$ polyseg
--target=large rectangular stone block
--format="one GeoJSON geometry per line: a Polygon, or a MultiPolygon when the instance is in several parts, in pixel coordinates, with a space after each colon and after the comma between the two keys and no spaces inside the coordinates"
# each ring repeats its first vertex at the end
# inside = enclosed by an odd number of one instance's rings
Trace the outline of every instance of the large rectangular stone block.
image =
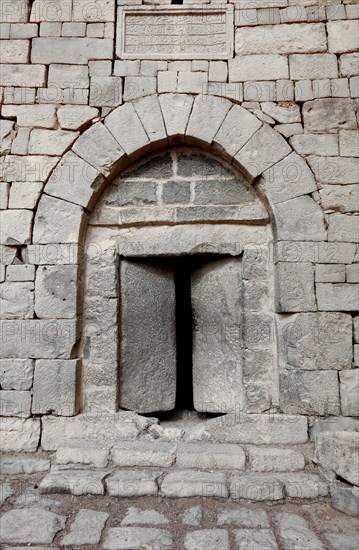
{"type": "Polygon", "coordinates": [[[29,50],[29,40],[11,40],[2,40],[0,43],[0,55],[1,63],[27,63],[27,61],[29,50]]]}
{"type": "Polygon", "coordinates": [[[335,54],[294,54],[289,56],[290,77],[294,80],[316,79],[331,78],[338,78],[337,60],[335,54]]]}
{"type": "Polygon", "coordinates": [[[354,157],[342,158],[337,156],[329,157],[308,156],[308,162],[313,171],[314,172],[318,182],[326,184],[336,184],[340,185],[351,184],[357,184],[359,181],[358,166],[358,160],[354,157]]]}
{"type": "Polygon", "coordinates": [[[359,310],[359,284],[353,283],[316,283],[316,291],[318,307],[319,311],[355,311],[359,310]]]}
{"type": "Polygon", "coordinates": [[[45,65],[41,65],[33,64],[29,65],[23,64],[1,64],[2,81],[2,85],[5,86],[28,87],[41,87],[45,85],[46,71],[45,65]]]}
{"type": "Polygon", "coordinates": [[[194,406],[197,411],[210,412],[227,412],[235,410],[236,405],[240,405],[242,399],[240,382],[242,369],[241,359],[242,275],[241,261],[237,258],[211,261],[193,270],[191,277],[191,295],[193,315],[195,319],[193,337],[193,380],[194,406]]]}
{"type": "Polygon", "coordinates": [[[336,474],[353,485],[359,486],[359,433],[350,431],[337,431],[329,434],[323,434],[316,438],[315,461],[327,472],[329,476],[336,474]]]}
{"type": "Polygon", "coordinates": [[[321,241],[326,240],[326,232],[323,212],[321,208],[309,195],[297,197],[287,201],[275,204],[273,208],[276,225],[276,232],[278,240],[321,241]]]}
{"type": "Polygon", "coordinates": [[[34,288],[32,282],[20,282],[16,283],[12,282],[5,282],[0,285],[0,318],[5,319],[29,319],[33,318],[34,308],[34,288]]]}
{"type": "Polygon", "coordinates": [[[345,242],[341,243],[337,242],[307,242],[279,241],[274,248],[274,256],[275,262],[281,261],[284,262],[309,262],[321,264],[351,264],[354,260],[357,246],[353,243],[345,242]]]}
{"type": "Polygon", "coordinates": [[[0,415],[3,416],[16,417],[20,417],[25,418],[30,416],[31,404],[31,393],[28,391],[0,390],[0,415]]]}
{"type": "Polygon", "coordinates": [[[77,310],[77,292],[80,291],[77,278],[77,265],[68,265],[64,266],[39,266],[36,273],[35,292],[35,311],[38,319],[45,318],[54,319],[75,318],[77,310]]]}
{"type": "Polygon", "coordinates": [[[276,267],[277,303],[277,312],[315,311],[317,309],[314,290],[314,269],[312,264],[308,262],[294,263],[279,262],[276,267]]]}
{"type": "Polygon", "coordinates": [[[345,416],[359,416],[359,368],[356,369],[352,369],[339,372],[340,382],[340,390],[341,404],[342,414],[345,416]]]}
{"type": "Polygon", "coordinates": [[[15,245],[26,244],[30,242],[31,236],[31,229],[33,217],[33,212],[26,210],[0,210],[0,242],[4,244],[15,245]]]}
{"type": "Polygon", "coordinates": [[[173,409],[175,404],[176,384],[176,340],[175,317],[175,293],[174,274],[172,269],[154,264],[139,262],[130,262],[123,260],[120,267],[121,303],[121,313],[122,325],[121,329],[120,370],[120,407],[141,412],[151,412],[173,409]]]}
{"type": "Polygon", "coordinates": [[[280,392],[281,410],[286,413],[293,414],[299,413],[325,416],[330,415],[336,415],[340,413],[339,387],[337,373],[334,371],[301,371],[283,370],[280,374],[280,392]]]}
{"type": "Polygon", "coordinates": [[[327,216],[329,225],[328,236],[328,241],[354,242],[354,243],[358,241],[359,229],[359,216],[353,216],[342,214],[336,213],[327,216]]]}
{"type": "Polygon", "coordinates": [[[336,21],[328,21],[327,25],[328,39],[328,48],[330,52],[339,53],[356,51],[359,47],[359,37],[357,20],[338,20],[336,21]]]}
{"type": "Polygon", "coordinates": [[[25,419],[8,417],[10,418],[1,418],[1,448],[2,452],[36,452],[39,444],[40,434],[40,420],[32,418],[25,419]]]}
{"type": "Polygon", "coordinates": [[[79,64],[87,64],[90,59],[112,59],[113,53],[113,40],[109,39],[83,38],[74,38],[45,37],[41,38],[34,38],[32,42],[31,57],[31,62],[49,64],[53,63],[70,64],[76,65],[79,64]]]}
{"type": "Polygon", "coordinates": [[[266,80],[288,79],[289,75],[288,62],[287,57],[277,54],[267,54],[265,55],[254,55],[238,56],[235,58],[229,60],[229,81],[232,82],[266,80]]]}
{"type": "Polygon", "coordinates": [[[30,359],[12,359],[0,359],[0,384],[3,390],[29,390],[32,385],[33,377],[34,361],[30,359]]]}
{"type": "Polygon", "coordinates": [[[73,360],[67,361],[63,360],[37,360],[35,367],[33,391],[32,414],[47,414],[51,413],[60,416],[70,416],[75,415],[78,411],[78,401],[76,393],[76,384],[79,373],[79,360],[73,360]]]}
{"type": "Polygon", "coordinates": [[[351,99],[327,98],[317,99],[304,103],[303,110],[303,116],[305,132],[316,133],[337,133],[338,129],[356,129],[357,125],[354,102],[351,99]]]}

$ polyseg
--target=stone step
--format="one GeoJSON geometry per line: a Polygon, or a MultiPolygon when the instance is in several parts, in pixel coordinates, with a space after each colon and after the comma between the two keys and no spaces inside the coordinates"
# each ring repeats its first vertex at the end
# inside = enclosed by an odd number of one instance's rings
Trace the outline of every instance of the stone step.
{"type": "Polygon", "coordinates": [[[322,480],[318,475],[302,473],[280,473],[274,474],[219,472],[182,469],[161,470],[151,469],[99,469],[95,470],[62,466],[53,466],[40,484],[40,493],[69,493],[74,495],[93,494],[105,494],[118,497],[132,497],[161,495],[168,497],[202,497],[229,498],[235,501],[239,500],[260,501],[282,501],[288,497],[292,499],[312,499],[328,496],[328,483],[322,480]]]}

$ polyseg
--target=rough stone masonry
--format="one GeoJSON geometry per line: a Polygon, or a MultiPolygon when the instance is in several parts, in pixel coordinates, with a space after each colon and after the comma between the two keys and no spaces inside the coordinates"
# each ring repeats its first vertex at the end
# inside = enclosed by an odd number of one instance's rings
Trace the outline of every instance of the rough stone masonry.
{"type": "MultiPolygon", "coordinates": [[[[359,256],[358,115],[359,103],[358,4],[353,0],[185,0],[173,3],[167,0],[3,0],[0,9],[0,149],[0,315],[0,408],[3,451],[9,454],[59,450],[67,456],[66,464],[101,469],[70,486],[59,459],[43,482],[44,491],[64,490],[77,494],[93,482],[94,492],[124,495],[127,481],[145,487],[143,494],[202,497],[204,484],[214,482],[217,497],[256,500],[290,499],[303,482],[286,478],[302,460],[311,476],[315,461],[327,481],[308,480],[307,496],[323,499],[330,489],[335,508],[353,514],[358,508],[358,480],[352,473],[358,459],[358,443],[353,433],[359,426],[359,256]],[[195,266],[190,273],[193,314],[193,387],[195,412],[189,424],[184,420],[159,423],[155,413],[175,408],[176,378],[175,263],[184,257],[195,266]],[[188,444],[225,445],[211,460],[196,461],[188,444]],[[126,470],[110,474],[109,466],[150,468],[128,480],[126,470]],[[276,461],[283,461],[284,472],[266,485],[261,475],[275,470],[276,461]],[[204,475],[215,468],[255,472],[238,478],[220,473],[204,475]],[[287,464],[278,447],[295,446],[287,452],[301,454],[287,464]],[[164,463],[158,458],[162,445],[174,445],[164,463]],[[133,441],[155,447],[126,450],[133,441]],[[86,445],[94,446],[93,459],[86,460],[86,445]],[[158,468],[184,468],[164,476],[158,468]],[[106,456],[98,462],[97,446],[102,445],[106,456]],[[126,452],[135,457],[134,464],[121,457],[126,452]],[[227,414],[211,419],[207,414],[227,414]],[[136,413],[152,413],[151,419],[136,413]]],[[[185,547],[196,548],[196,538],[185,547]]]]}

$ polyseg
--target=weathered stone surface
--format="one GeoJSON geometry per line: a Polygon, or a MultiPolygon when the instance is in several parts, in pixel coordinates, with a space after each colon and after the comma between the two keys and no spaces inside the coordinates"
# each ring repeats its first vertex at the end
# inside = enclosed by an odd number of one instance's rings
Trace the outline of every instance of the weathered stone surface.
{"type": "Polygon", "coordinates": [[[77,137],[79,133],[65,130],[57,130],[35,129],[31,133],[28,148],[29,155],[30,154],[62,155],[71,145],[77,137]]]}
{"type": "Polygon", "coordinates": [[[161,492],[167,497],[219,497],[226,498],[228,495],[228,490],[225,473],[214,473],[185,470],[167,473],[161,482],[160,487],[161,492]]]}
{"type": "Polygon", "coordinates": [[[305,474],[299,473],[301,474],[284,473],[286,474],[278,474],[277,477],[284,485],[287,496],[294,498],[317,498],[321,496],[328,496],[328,484],[316,475],[305,474]]]}
{"type": "Polygon", "coordinates": [[[303,155],[309,155],[332,156],[338,155],[338,139],[337,135],[331,134],[311,134],[308,133],[292,136],[290,140],[291,144],[298,154],[303,155]]]}
{"type": "Polygon", "coordinates": [[[263,510],[250,509],[246,508],[239,508],[236,505],[236,508],[223,508],[218,512],[217,523],[219,526],[226,525],[234,525],[241,528],[260,529],[269,529],[270,525],[267,512],[263,510]]]}
{"type": "MultiPolygon", "coordinates": [[[[282,160],[264,172],[260,180],[261,187],[271,203],[279,203],[310,193],[317,190],[317,186],[312,173],[303,159],[294,153],[292,153],[282,160]]],[[[286,204],[286,209],[288,213],[288,220],[285,220],[285,227],[293,213],[293,209],[290,209],[290,203],[286,204]]],[[[306,209],[300,208],[301,217],[305,214],[306,209]]],[[[287,233],[291,232],[291,239],[295,239],[290,227],[287,233]]],[[[306,224],[302,224],[300,234],[302,232],[306,224]]],[[[296,203],[292,206],[296,207],[296,203]]],[[[308,203],[309,201],[305,198],[308,203]]]]}
{"type": "Polygon", "coordinates": [[[336,21],[328,21],[327,25],[328,37],[328,48],[330,52],[339,53],[354,51],[358,50],[359,46],[357,23],[355,20],[349,21],[343,21],[340,20],[336,21]]]}
{"type": "Polygon", "coordinates": [[[274,248],[274,257],[276,262],[291,262],[295,263],[304,261],[320,264],[341,264],[346,263],[350,264],[354,261],[355,255],[355,247],[354,243],[342,243],[314,242],[307,242],[279,241],[274,248]]]}
{"type": "Polygon", "coordinates": [[[186,509],[182,516],[182,523],[185,525],[196,527],[200,526],[203,518],[203,513],[202,508],[199,504],[198,506],[194,506],[186,509]]]}
{"type": "Polygon", "coordinates": [[[357,159],[353,158],[346,157],[344,158],[338,157],[327,157],[309,156],[308,161],[318,181],[325,184],[338,184],[342,185],[351,184],[358,184],[357,159]]]}
{"type": "Polygon", "coordinates": [[[280,321],[278,333],[279,337],[280,363],[286,369],[320,370],[350,368],[352,359],[352,336],[351,319],[348,314],[338,313],[300,313],[294,317],[280,321]]]}
{"type": "Polygon", "coordinates": [[[32,386],[34,363],[32,359],[12,359],[0,359],[0,384],[3,390],[29,390],[32,386]]]}
{"type": "Polygon", "coordinates": [[[318,435],[329,432],[329,433],[334,432],[340,431],[349,430],[359,431],[359,422],[356,418],[341,416],[331,416],[327,418],[315,418],[310,419],[310,439],[314,441],[318,435]]]}
{"type": "Polygon", "coordinates": [[[31,233],[31,226],[33,217],[32,212],[25,210],[0,210],[0,242],[4,244],[15,245],[30,243],[31,233]]]}
{"type": "Polygon", "coordinates": [[[284,499],[284,485],[278,479],[269,476],[248,474],[243,476],[233,475],[231,479],[230,490],[231,498],[235,500],[241,499],[257,501],[274,501],[284,499]]]}
{"type": "Polygon", "coordinates": [[[5,513],[0,520],[0,542],[5,543],[24,543],[28,544],[35,543],[52,543],[57,532],[65,527],[66,516],[60,515],[35,507],[20,509],[14,509],[5,513]]]}
{"type": "Polygon", "coordinates": [[[355,549],[357,542],[357,533],[325,533],[326,538],[333,548],[335,550],[341,550],[344,548],[355,549]]]}
{"type": "Polygon", "coordinates": [[[21,64],[2,64],[2,86],[21,86],[19,87],[29,86],[40,87],[45,85],[46,66],[33,64],[29,65],[21,64]]]}
{"type": "Polygon", "coordinates": [[[214,142],[213,146],[214,151],[218,150],[222,150],[229,155],[235,155],[262,125],[261,121],[249,112],[238,105],[233,105],[226,116],[214,138],[214,142]]]}
{"type": "Polygon", "coordinates": [[[27,391],[4,390],[0,390],[0,414],[3,416],[13,416],[25,418],[30,416],[31,402],[31,393],[27,391]]]}
{"type": "Polygon", "coordinates": [[[235,156],[235,160],[244,168],[251,178],[254,178],[287,156],[291,151],[289,146],[282,136],[275,132],[266,124],[256,132],[244,146],[235,156]]]}
{"type": "Polygon", "coordinates": [[[280,387],[281,407],[283,412],[291,414],[301,413],[308,414],[315,414],[324,416],[329,415],[337,415],[340,411],[339,390],[338,377],[336,371],[295,371],[289,370],[280,372],[280,387]]]}
{"type": "Polygon", "coordinates": [[[278,546],[276,541],[275,536],[273,531],[269,529],[262,529],[258,531],[251,529],[241,529],[235,531],[235,535],[236,541],[238,548],[253,548],[253,550],[257,548],[262,548],[268,550],[278,550],[278,546]]]}
{"type": "Polygon", "coordinates": [[[259,26],[256,28],[246,27],[237,29],[236,34],[236,52],[242,54],[256,54],[260,53],[271,54],[277,54],[321,52],[326,51],[326,36],[324,24],[293,24],[289,25],[284,24],[280,25],[259,26]]]}
{"type": "Polygon", "coordinates": [[[43,182],[26,182],[25,184],[22,182],[13,182],[11,186],[9,201],[9,208],[15,208],[34,209],[39,199],[43,186],[43,182]]]}
{"type": "Polygon", "coordinates": [[[348,431],[338,431],[319,435],[316,439],[315,457],[315,461],[326,471],[329,476],[336,474],[348,482],[358,486],[359,484],[359,455],[358,451],[359,443],[359,433],[348,431]]]}
{"type": "Polygon", "coordinates": [[[340,385],[341,411],[344,416],[359,416],[359,369],[354,369],[350,370],[343,371],[339,373],[340,385]]]}
{"type": "Polygon", "coordinates": [[[74,440],[85,440],[89,442],[96,441],[104,442],[104,444],[118,440],[133,440],[138,437],[140,430],[136,423],[136,415],[129,416],[125,412],[110,416],[95,413],[93,416],[89,415],[79,415],[72,418],[50,417],[44,417],[42,423],[42,438],[41,445],[44,450],[54,450],[67,444],[74,440]]]}
{"type": "Polygon", "coordinates": [[[241,369],[240,344],[241,306],[241,263],[239,259],[226,259],[208,262],[192,271],[191,278],[191,291],[192,308],[196,322],[193,335],[193,386],[194,406],[197,411],[212,412],[227,412],[234,411],[237,404],[241,397],[241,390],[238,380],[241,369]]]}
{"type": "Polygon", "coordinates": [[[150,141],[160,145],[167,144],[167,135],[165,127],[160,104],[157,95],[153,95],[145,97],[134,103],[134,107],[138,115],[150,141]]]}
{"type": "Polygon", "coordinates": [[[38,318],[75,318],[77,309],[77,300],[76,298],[77,290],[76,286],[77,282],[77,266],[67,265],[63,266],[39,266],[37,270],[35,288],[36,293],[35,304],[35,311],[38,318]]]}
{"type": "Polygon", "coordinates": [[[135,507],[130,507],[127,512],[120,524],[124,526],[129,525],[158,525],[169,524],[169,520],[162,514],[154,510],[141,510],[135,507]]]}
{"type": "Polygon", "coordinates": [[[36,360],[34,378],[32,410],[34,414],[41,414],[50,413],[65,416],[72,416],[78,412],[78,406],[76,394],[76,386],[79,370],[79,361],[75,360],[46,360],[36,360]]]}
{"type": "Polygon", "coordinates": [[[222,98],[220,98],[202,95],[198,95],[194,102],[186,131],[186,138],[194,138],[204,142],[205,143],[211,143],[214,137],[217,133],[231,106],[231,102],[222,98]],[[209,124],[203,125],[202,123],[203,120],[207,120],[209,124]]]}
{"type": "Polygon", "coordinates": [[[316,79],[327,78],[335,78],[338,76],[337,61],[335,54],[312,54],[308,55],[304,54],[294,54],[289,56],[290,77],[294,80],[316,79]]]}
{"type": "Polygon", "coordinates": [[[124,151],[129,155],[149,146],[150,141],[142,125],[138,115],[132,104],[127,104],[112,111],[105,120],[105,124],[110,133],[111,133],[124,151]]]}
{"type": "Polygon", "coordinates": [[[113,170],[115,170],[123,166],[124,152],[118,143],[102,123],[98,122],[85,131],[77,140],[72,148],[73,152],[86,161],[100,172],[106,176],[113,170]]]}
{"type": "Polygon", "coordinates": [[[221,529],[208,529],[206,530],[202,530],[192,531],[186,534],[184,541],[184,546],[185,550],[196,550],[200,548],[221,548],[221,550],[230,550],[229,536],[228,531],[221,529]]]}
{"type": "Polygon", "coordinates": [[[17,265],[11,265],[7,267],[6,274],[6,281],[12,282],[16,282],[35,281],[35,266],[27,264],[19,264],[17,265]]]}
{"type": "Polygon", "coordinates": [[[171,410],[175,403],[176,374],[175,333],[175,295],[174,276],[172,270],[165,266],[150,264],[122,261],[120,279],[122,287],[122,335],[120,381],[120,406],[125,409],[136,410],[140,412],[152,412],[160,410],[171,410]],[[155,359],[153,355],[153,345],[157,351],[155,359]]]}
{"type": "Polygon", "coordinates": [[[301,121],[300,114],[299,105],[292,104],[285,106],[280,106],[273,102],[261,102],[261,108],[264,113],[271,117],[275,120],[280,123],[286,124],[299,122],[301,121]]]}
{"type": "Polygon", "coordinates": [[[61,541],[61,545],[64,546],[92,544],[98,544],[100,541],[102,531],[106,522],[109,517],[109,513],[86,509],[81,509],[77,514],[74,521],[71,525],[70,532],[66,535],[65,535],[61,541]]]}
{"type": "Polygon", "coordinates": [[[39,486],[41,494],[68,493],[75,496],[86,495],[103,495],[105,492],[103,481],[109,472],[105,470],[94,470],[66,469],[62,467],[53,466],[48,474],[44,477],[39,486]]]}
{"type": "Polygon", "coordinates": [[[303,241],[320,241],[325,240],[326,234],[323,211],[317,203],[309,196],[300,196],[287,201],[275,204],[273,208],[276,226],[276,231],[278,240],[290,240],[288,239],[303,241]]]}
{"type": "Polygon", "coordinates": [[[336,311],[340,310],[345,311],[357,311],[359,307],[358,294],[358,289],[359,285],[354,283],[343,284],[337,283],[318,283],[316,286],[317,301],[318,305],[318,310],[327,311],[336,311]]]}
{"type": "Polygon", "coordinates": [[[67,130],[80,130],[84,128],[89,122],[98,117],[99,113],[98,109],[85,105],[77,106],[79,105],[63,105],[58,108],[57,113],[57,117],[60,125],[62,129],[67,130]]]}
{"type": "Polygon", "coordinates": [[[304,456],[300,453],[290,449],[251,447],[248,448],[250,468],[255,471],[262,472],[295,471],[304,469],[305,463],[304,456]]]}
{"type": "Polygon", "coordinates": [[[77,243],[79,239],[79,233],[83,216],[83,211],[81,207],[44,194],[41,199],[38,208],[34,226],[33,237],[33,242],[38,244],[43,243],[77,243]]]}
{"type": "Polygon", "coordinates": [[[0,285],[0,310],[2,319],[29,319],[33,318],[34,308],[34,286],[32,282],[27,282],[23,283],[21,282],[15,283],[5,282],[0,285]]]}
{"type": "Polygon", "coordinates": [[[341,55],[339,59],[339,63],[340,71],[343,76],[351,76],[357,74],[357,66],[359,58],[359,54],[357,53],[348,53],[350,54],[345,54],[341,55]]]}
{"type": "Polygon", "coordinates": [[[309,527],[305,519],[295,514],[283,512],[283,513],[276,514],[275,520],[277,525],[280,539],[286,546],[294,548],[309,548],[312,550],[326,550],[323,544],[313,531],[309,529],[309,527]]]}
{"type": "Polygon", "coordinates": [[[319,192],[321,199],[321,203],[324,210],[337,210],[342,213],[346,213],[355,212],[357,209],[356,205],[358,204],[359,198],[359,189],[357,184],[353,185],[329,185],[320,190],[319,192]]]}
{"type": "Polygon", "coordinates": [[[56,108],[52,105],[5,105],[2,111],[4,116],[16,116],[18,125],[27,127],[48,128],[54,128],[56,123],[56,108]]]}
{"type": "Polygon", "coordinates": [[[132,527],[118,527],[116,528],[110,528],[107,533],[103,545],[104,550],[124,550],[146,548],[155,548],[159,550],[165,550],[172,547],[172,537],[169,532],[161,529],[132,527]]]}
{"type": "Polygon", "coordinates": [[[284,312],[309,311],[313,311],[317,309],[314,292],[314,267],[308,262],[294,263],[278,262],[276,266],[277,274],[277,311],[284,312]]]}
{"type": "Polygon", "coordinates": [[[10,483],[5,482],[0,484],[0,505],[2,506],[6,501],[13,493],[13,491],[12,487],[10,483]]]}
{"type": "Polygon", "coordinates": [[[306,102],[303,107],[303,116],[305,132],[316,133],[336,133],[338,128],[338,121],[340,121],[340,129],[356,129],[356,120],[353,102],[349,99],[325,98],[306,102]]]}
{"type": "Polygon", "coordinates": [[[105,39],[100,40],[95,38],[69,38],[47,37],[45,38],[34,38],[32,42],[31,59],[31,63],[41,63],[50,64],[54,63],[81,64],[87,64],[90,59],[112,59],[113,40],[105,39]]]}
{"type": "Polygon", "coordinates": [[[158,491],[158,479],[162,472],[147,471],[139,470],[120,470],[105,479],[106,492],[111,496],[126,497],[136,497],[152,495],[157,495],[158,491]]]}
{"type": "Polygon", "coordinates": [[[337,241],[356,242],[359,231],[359,217],[335,213],[328,216],[329,227],[328,234],[328,239],[331,241],[337,241]]]}
{"type": "Polygon", "coordinates": [[[20,474],[32,474],[45,471],[50,468],[50,461],[46,459],[35,458],[31,458],[24,456],[16,456],[18,457],[4,455],[0,459],[0,473],[3,474],[17,475],[20,474]]]}
{"type": "Polygon", "coordinates": [[[0,354],[2,358],[7,357],[52,358],[69,358],[73,347],[76,341],[76,333],[74,320],[40,320],[34,319],[32,320],[4,320],[0,322],[0,336],[2,344],[0,354]]]}
{"type": "Polygon", "coordinates": [[[159,99],[163,117],[166,128],[167,134],[170,138],[179,135],[184,135],[187,126],[193,103],[193,97],[189,95],[175,94],[162,94],[159,99]]]}
{"type": "Polygon", "coordinates": [[[271,80],[286,79],[289,77],[288,62],[286,58],[278,54],[267,54],[265,55],[254,55],[238,56],[235,58],[229,60],[229,81],[232,82],[250,81],[263,80],[271,80]]]}
{"type": "Polygon", "coordinates": [[[168,467],[174,464],[176,453],[176,448],[171,443],[143,441],[136,441],[132,442],[123,442],[119,445],[113,447],[111,451],[111,458],[114,464],[121,467],[142,466],[155,466],[168,467]]]}
{"type": "Polygon", "coordinates": [[[56,464],[66,465],[71,464],[79,464],[99,468],[103,468],[107,467],[109,459],[109,448],[106,448],[105,444],[94,441],[79,440],[79,441],[74,440],[67,443],[66,446],[58,448],[56,454],[56,464]]]}
{"type": "Polygon", "coordinates": [[[340,481],[337,481],[330,484],[331,505],[334,509],[349,515],[356,517],[359,515],[359,489],[348,484],[344,483],[340,481]]]}
{"type": "Polygon", "coordinates": [[[249,444],[265,444],[269,445],[305,443],[308,439],[307,428],[307,419],[303,416],[275,415],[261,414],[241,415],[238,417],[233,414],[228,414],[224,416],[206,421],[203,425],[188,432],[186,438],[189,440],[223,442],[249,444]]]}
{"type": "Polygon", "coordinates": [[[187,443],[180,443],[177,450],[177,454],[176,465],[181,468],[196,468],[204,470],[227,469],[239,470],[245,468],[246,457],[242,448],[236,445],[232,445],[228,444],[224,445],[219,444],[187,443]]]}

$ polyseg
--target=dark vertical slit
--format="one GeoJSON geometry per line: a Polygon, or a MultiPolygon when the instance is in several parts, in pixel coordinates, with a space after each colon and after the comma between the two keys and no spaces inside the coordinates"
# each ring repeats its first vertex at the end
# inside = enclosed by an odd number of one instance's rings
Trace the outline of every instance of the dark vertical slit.
{"type": "Polygon", "coordinates": [[[177,371],[176,410],[194,410],[193,395],[192,356],[192,318],[191,295],[191,280],[190,263],[185,258],[181,258],[176,264],[175,269],[176,305],[176,309],[177,371]]]}

